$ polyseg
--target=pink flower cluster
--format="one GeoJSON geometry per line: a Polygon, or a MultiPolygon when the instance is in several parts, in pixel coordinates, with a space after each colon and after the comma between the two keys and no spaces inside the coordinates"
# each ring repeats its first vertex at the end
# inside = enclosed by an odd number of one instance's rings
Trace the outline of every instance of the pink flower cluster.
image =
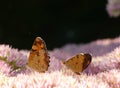
{"type": "Polygon", "coordinates": [[[8,45],[0,45],[0,71],[6,75],[8,76],[13,75],[14,75],[18,72],[20,71],[17,71],[26,65],[27,59],[28,51],[23,51],[25,52],[21,51],[17,50],[19,49],[15,49],[11,47],[8,45]]]}
{"type": "Polygon", "coordinates": [[[116,17],[120,16],[120,0],[108,0],[107,9],[106,7],[108,14],[112,17],[116,17]]]}
{"type": "Polygon", "coordinates": [[[35,71],[30,71],[25,67],[27,62],[28,54],[29,56],[29,51],[23,50],[19,50],[12,48],[8,45],[0,45],[0,58],[3,58],[1,59],[0,60],[0,87],[3,88],[120,88],[120,37],[113,39],[96,40],[98,41],[91,42],[87,44],[68,44],[60,48],[55,48],[54,50],[50,51],[49,52],[51,58],[50,59],[50,65],[48,71],[45,73],[39,73],[35,71]],[[84,70],[84,71],[81,75],[77,75],[69,69],[64,66],[61,62],[62,59],[66,60],[70,58],[72,56],[79,53],[91,53],[92,57],[92,61],[88,68],[84,70]],[[19,69],[15,69],[15,67],[19,67],[19,69]],[[14,62],[13,65],[11,65],[11,62],[14,62]],[[22,69],[22,68],[26,68],[27,69],[22,69]],[[12,72],[12,73],[9,72],[13,71],[12,72]]]}

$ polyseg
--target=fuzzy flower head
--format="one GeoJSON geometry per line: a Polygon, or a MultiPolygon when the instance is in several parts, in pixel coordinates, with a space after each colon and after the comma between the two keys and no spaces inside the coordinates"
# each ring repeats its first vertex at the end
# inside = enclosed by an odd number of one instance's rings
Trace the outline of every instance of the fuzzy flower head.
{"type": "Polygon", "coordinates": [[[106,7],[108,14],[112,17],[116,17],[120,16],[120,0],[108,0],[107,9],[106,7]]]}
{"type": "Polygon", "coordinates": [[[27,53],[26,55],[24,54],[23,53],[23,52],[17,50],[19,49],[14,49],[12,48],[8,45],[0,45],[0,69],[4,74],[9,75],[13,75],[13,72],[15,75],[16,71],[18,71],[19,70],[26,65],[27,61],[27,53]]]}

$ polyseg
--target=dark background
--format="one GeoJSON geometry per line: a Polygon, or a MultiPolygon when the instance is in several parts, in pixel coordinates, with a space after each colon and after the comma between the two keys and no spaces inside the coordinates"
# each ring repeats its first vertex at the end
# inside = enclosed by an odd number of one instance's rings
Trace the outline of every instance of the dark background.
{"type": "Polygon", "coordinates": [[[49,50],[58,47],[60,47],[68,43],[87,43],[91,41],[93,41],[97,39],[108,38],[113,38],[119,36],[120,32],[120,17],[116,18],[110,18],[108,14],[107,15],[106,7],[107,1],[105,0],[77,0],[70,1],[64,0],[48,0],[50,1],[42,0],[23,0],[17,1],[9,0],[9,2],[5,0],[3,0],[0,4],[0,43],[3,44],[3,43],[7,44],[12,45],[12,47],[20,49],[31,49],[31,47],[35,38],[35,37],[40,36],[44,39],[46,43],[49,50]]]}

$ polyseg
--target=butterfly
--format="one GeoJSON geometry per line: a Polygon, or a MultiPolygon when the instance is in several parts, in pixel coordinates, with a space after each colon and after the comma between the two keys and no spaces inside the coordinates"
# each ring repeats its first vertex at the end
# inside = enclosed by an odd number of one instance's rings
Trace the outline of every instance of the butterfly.
{"type": "Polygon", "coordinates": [[[77,74],[81,74],[79,73],[84,71],[83,70],[87,68],[90,63],[91,63],[92,57],[90,54],[85,54],[82,53],[78,54],[74,56],[66,61],[62,61],[65,66],[70,69],[77,74]]]}
{"type": "Polygon", "coordinates": [[[39,72],[43,72],[47,71],[49,66],[50,58],[48,54],[46,45],[44,41],[41,37],[36,37],[36,39],[35,39],[33,44],[32,47],[32,48],[29,55],[27,66],[39,72]]]}

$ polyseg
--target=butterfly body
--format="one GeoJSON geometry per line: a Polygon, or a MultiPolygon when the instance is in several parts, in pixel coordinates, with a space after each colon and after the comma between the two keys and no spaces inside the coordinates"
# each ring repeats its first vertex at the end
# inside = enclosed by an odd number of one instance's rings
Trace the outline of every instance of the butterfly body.
{"type": "Polygon", "coordinates": [[[78,72],[81,72],[88,67],[88,66],[91,62],[92,59],[90,54],[79,54],[75,56],[67,60],[68,61],[63,61],[64,66],[65,65],[74,72],[78,74],[80,73],[78,72]]]}
{"type": "Polygon", "coordinates": [[[37,37],[34,42],[31,50],[30,53],[28,60],[28,64],[27,62],[28,67],[29,67],[39,72],[44,72],[48,70],[50,60],[49,59],[50,57],[48,55],[46,45],[44,41],[41,39],[43,38],[37,37]]]}

